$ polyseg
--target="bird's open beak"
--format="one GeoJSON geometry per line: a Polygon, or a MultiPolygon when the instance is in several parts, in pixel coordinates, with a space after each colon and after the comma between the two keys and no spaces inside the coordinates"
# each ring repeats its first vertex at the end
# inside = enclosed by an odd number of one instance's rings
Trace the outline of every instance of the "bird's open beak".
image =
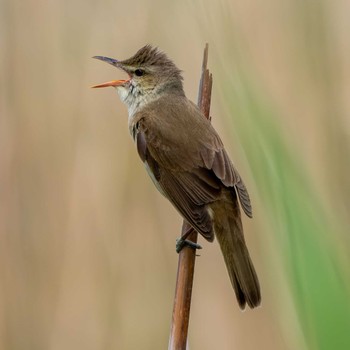
{"type": "Polygon", "coordinates": [[[120,64],[118,60],[112,58],[101,56],[96,56],[92,57],[92,58],[100,60],[110,64],[119,68],[120,68],[120,64]]]}
{"type": "Polygon", "coordinates": [[[92,88],[97,88],[110,87],[114,87],[122,85],[126,82],[128,81],[126,80],[115,80],[111,81],[96,85],[92,86],[92,88]]]}
{"type": "MultiPolygon", "coordinates": [[[[115,80],[107,82],[104,83],[92,86],[92,88],[93,88],[114,87],[123,85],[124,83],[128,81],[129,80],[115,80]]],[[[94,56],[93,58],[101,60],[114,66],[122,69],[122,67],[118,60],[112,58],[101,56],[94,56]]]]}

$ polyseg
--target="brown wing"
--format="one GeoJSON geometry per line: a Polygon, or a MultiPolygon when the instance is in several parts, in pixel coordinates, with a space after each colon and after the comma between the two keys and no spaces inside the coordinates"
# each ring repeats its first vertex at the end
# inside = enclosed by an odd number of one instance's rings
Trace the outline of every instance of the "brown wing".
{"type": "Polygon", "coordinates": [[[202,148],[200,151],[201,158],[205,167],[208,169],[212,169],[215,174],[221,181],[225,186],[230,187],[235,187],[243,210],[248,217],[252,218],[252,210],[249,195],[244,183],[240,176],[238,172],[233,165],[227,154],[221,143],[220,146],[215,149],[211,148],[202,148]]]}
{"type": "Polygon", "coordinates": [[[185,171],[175,171],[162,166],[157,161],[148,147],[144,132],[139,130],[134,137],[137,144],[137,149],[140,157],[146,165],[146,168],[150,174],[156,186],[169,200],[186,220],[209,241],[213,241],[214,235],[212,221],[211,217],[206,205],[216,200],[220,194],[221,188],[220,183],[214,175],[208,170],[198,168],[191,172],[185,171]]]}
{"type": "MultiPolygon", "coordinates": [[[[174,101],[174,105],[168,104],[168,112],[166,116],[152,113],[152,110],[146,111],[138,117],[137,126],[135,124],[137,149],[142,160],[147,159],[156,166],[154,170],[159,172],[159,182],[167,196],[185,218],[185,211],[192,208],[185,208],[187,202],[195,206],[204,207],[218,198],[222,184],[227,187],[235,187],[242,207],[247,216],[252,217],[252,211],[249,196],[244,184],[240,176],[230,160],[218,135],[210,123],[201,114],[197,107],[186,99],[179,101],[174,101]],[[180,114],[179,104],[183,107],[180,114]]],[[[208,230],[211,220],[201,212],[200,216],[193,206],[190,220],[186,217],[189,222],[198,228],[200,220],[204,220],[208,230]]]]}

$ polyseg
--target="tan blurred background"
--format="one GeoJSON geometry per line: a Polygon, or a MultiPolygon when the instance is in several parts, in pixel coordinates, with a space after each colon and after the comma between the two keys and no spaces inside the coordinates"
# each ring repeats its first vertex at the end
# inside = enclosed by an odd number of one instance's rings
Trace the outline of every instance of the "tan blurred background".
{"type": "Polygon", "coordinates": [[[88,86],[109,80],[123,78],[123,74],[112,67],[90,58],[97,54],[125,60],[146,43],[157,45],[169,55],[184,72],[186,95],[196,101],[204,42],[209,42],[209,66],[214,75],[212,106],[213,122],[246,182],[253,200],[254,220],[244,219],[247,241],[261,281],[263,299],[262,308],[242,313],[237,306],[217,244],[205,244],[197,261],[189,335],[190,349],[295,349],[312,348],[296,311],[288,277],[288,264],[281,263],[281,254],[272,230],[283,232],[283,221],[273,217],[257,180],[259,176],[249,155],[250,132],[241,135],[226,103],[230,92],[230,81],[236,82],[242,72],[248,73],[249,83],[275,112],[275,119],[293,149],[299,153],[319,200],[326,210],[339,214],[339,234],[334,236],[342,250],[348,242],[346,235],[349,186],[349,142],[350,40],[349,2],[279,1],[128,1],[42,1],[0,0],[0,350],[75,349],[167,349],[177,262],[174,239],[179,235],[181,220],[173,208],[154,188],[139,160],[127,128],[127,112],[112,89],[95,91],[88,86]]]}

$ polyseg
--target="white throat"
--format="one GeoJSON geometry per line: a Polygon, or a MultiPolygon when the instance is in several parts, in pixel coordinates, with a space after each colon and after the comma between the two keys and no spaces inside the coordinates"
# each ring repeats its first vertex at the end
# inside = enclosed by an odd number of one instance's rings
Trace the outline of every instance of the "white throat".
{"type": "Polygon", "coordinates": [[[140,91],[136,85],[133,85],[132,80],[129,86],[117,86],[116,89],[120,99],[124,103],[125,103],[128,109],[129,123],[132,121],[134,114],[147,104],[159,98],[159,94],[156,94],[155,90],[150,90],[145,93],[140,91]]]}

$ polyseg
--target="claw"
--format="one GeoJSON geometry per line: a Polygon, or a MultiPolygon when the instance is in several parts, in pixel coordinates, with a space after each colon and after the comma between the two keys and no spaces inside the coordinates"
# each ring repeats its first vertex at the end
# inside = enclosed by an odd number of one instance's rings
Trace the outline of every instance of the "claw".
{"type": "Polygon", "coordinates": [[[176,252],[178,253],[186,246],[191,247],[193,249],[202,249],[202,247],[198,244],[188,240],[182,238],[178,238],[176,241],[176,252]]]}

